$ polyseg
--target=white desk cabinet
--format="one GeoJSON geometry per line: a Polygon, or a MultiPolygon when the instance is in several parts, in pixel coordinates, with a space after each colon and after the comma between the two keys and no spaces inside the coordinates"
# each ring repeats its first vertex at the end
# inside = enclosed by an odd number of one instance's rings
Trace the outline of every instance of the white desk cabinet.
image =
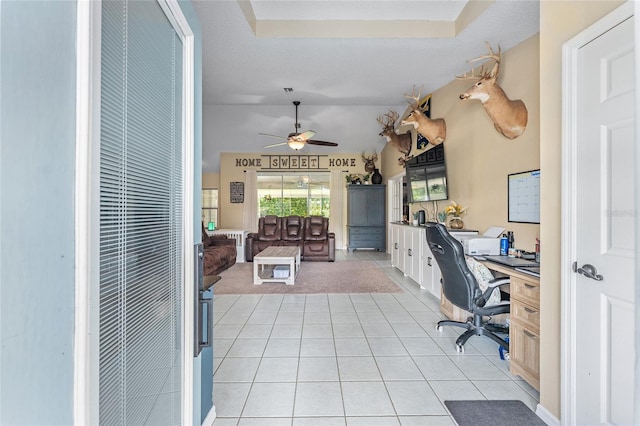
{"type": "MultiPolygon", "coordinates": [[[[426,228],[423,226],[415,226],[398,223],[390,223],[391,246],[391,265],[399,269],[406,276],[410,278],[418,284],[421,289],[427,290],[438,299],[440,299],[441,291],[441,273],[436,261],[429,248],[426,239],[426,228]]],[[[460,232],[449,231],[454,237],[464,235],[476,235],[478,231],[465,231],[460,232]]]]}
{"type": "Polygon", "coordinates": [[[391,265],[401,270],[404,270],[404,257],[400,255],[402,254],[401,247],[403,244],[404,235],[403,234],[403,230],[401,226],[392,224],[390,227],[390,232],[391,236],[390,240],[391,256],[391,265]]]}
{"type": "Polygon", "coordinates": [[[404,244],[403,248],[404,262],[404,274],[412,279],[420,285],[422,281],[421,273],[422,253],[423,245],[421,238],[425,238],[425,228],[417,227],[404,226],[404,244]]]}
{"type": "Polygon", "coordinates": [[[440,298],[441,289],[441,285],[440,281],[441,277],[441,273],[436,261],[426,242],[426,235],[423,248],[421,265],[422,271],[422,282],[421,287],[429,291],[438,298],[440,298]]]}

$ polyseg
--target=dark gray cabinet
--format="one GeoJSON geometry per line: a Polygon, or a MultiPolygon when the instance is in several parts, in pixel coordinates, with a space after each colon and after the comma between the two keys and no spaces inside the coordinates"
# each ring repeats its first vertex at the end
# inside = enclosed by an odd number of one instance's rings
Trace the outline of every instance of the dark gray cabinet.
{"type": "Polygon", "coordinates": [[[347,185],[347,214],[348,250],[360,248],[372,248],[384,251],[385,247],[386,234],[385,227],[385,203],[386,185],[347,185]]]}

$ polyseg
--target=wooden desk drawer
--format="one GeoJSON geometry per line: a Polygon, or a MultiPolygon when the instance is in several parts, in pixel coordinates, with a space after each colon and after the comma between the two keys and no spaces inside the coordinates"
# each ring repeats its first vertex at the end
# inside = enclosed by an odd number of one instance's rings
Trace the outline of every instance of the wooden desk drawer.
{"type": "Polygon", "coordinates": [[[511,298],[511,320],[520,323],[535,333],[539,335],[540,325],[539,327],[540,319],[540,312],[538,308],[533,308],[517,299],[511,298]]]}
{"type": "Polygon", "coordinates": [[[539,309],[540,305],[540,289],[539,282],[526,281],[518,277],[512,276],[510,282],[510,289],[511,299],[519,300],[531,306],[532,308],[539,309]]]}
{"type": "Polygon", "coordinates": [[[510,370],[512,374],[518,375],[523,378],[536,389],[539,390],[540,344],[539,334],[534,332],[527,327],[523,327],[519,323],[514,321],[511,325],[510,330],[510,370]]]}

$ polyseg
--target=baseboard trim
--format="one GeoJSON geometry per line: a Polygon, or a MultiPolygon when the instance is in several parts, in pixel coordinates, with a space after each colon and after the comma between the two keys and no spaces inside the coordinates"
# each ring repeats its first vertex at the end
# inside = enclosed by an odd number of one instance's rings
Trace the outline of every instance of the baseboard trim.
{"type": "Polygon", "coordinates": [[[205,418],[202,423],[202,426],[212,426],[216,418],[216,414],[215,405],[212,406],[212,407],[205,418]]]}
{"type": "Polygon", "coordinates": [[[536,408],[536,415],[548,425],[551,426],[560,426],[560,420],[553,415],[553,414],[540,404],[538,404],[536,408]]]}

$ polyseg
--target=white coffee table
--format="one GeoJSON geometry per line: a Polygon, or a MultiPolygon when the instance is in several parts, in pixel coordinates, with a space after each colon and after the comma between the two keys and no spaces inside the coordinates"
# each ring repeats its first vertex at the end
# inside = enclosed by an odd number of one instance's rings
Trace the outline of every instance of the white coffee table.
{"type": "Polygon", "coordinates": [[[261,252],[253,258],[254,268],[254,285],[259,285],[266,282],[283,282],[288,285],[294,285],[295,281],[295,277],[300,268],[300,248],[292,246],[271,246],[261,252]],[[278,277],[273,277],[270,272],[265,273],[265,266],[275,267],[279,265],[286,265],[289,269],[288,277],[284,278],[278,277]]]}

